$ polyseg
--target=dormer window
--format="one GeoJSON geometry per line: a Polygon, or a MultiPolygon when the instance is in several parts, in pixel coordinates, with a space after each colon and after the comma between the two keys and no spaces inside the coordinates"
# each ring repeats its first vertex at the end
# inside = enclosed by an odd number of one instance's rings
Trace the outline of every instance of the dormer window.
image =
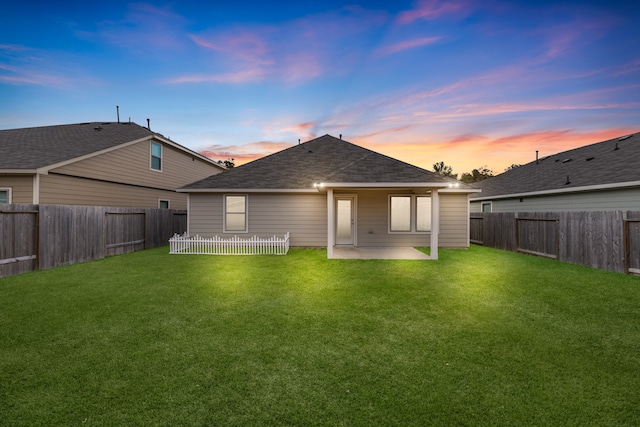
{"type": "Polygon", "coordinates": [[[150,166],[152,170],[162,171],[162,145],[155,142],[151,142],[151,161],[150,166]]]}

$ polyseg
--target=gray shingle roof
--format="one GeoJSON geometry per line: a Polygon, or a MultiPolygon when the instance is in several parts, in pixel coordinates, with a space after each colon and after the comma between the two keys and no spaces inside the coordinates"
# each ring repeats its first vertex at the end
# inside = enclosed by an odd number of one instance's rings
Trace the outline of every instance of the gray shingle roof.
{"type": "MultiPolygon", "coordinates": [[[[209,189],[311,189],[314,183],[374,183],[378,182],[391,183],[459,183],[457,181],[361,147],[329,135],[325,135],[312,140],[286,149],[246,164],[209,177],[184,187],[186,190],[209,189]]],[[[461,184],[461,188],[468,188],[461,184]]]]}
{"type": "Polygon", "coordinates": [[[563,189],[569,189],[579,187],[640,181],[640,132],[633,134],[581,147],[542,158],[538,162],[534,161],[478,183],[474,186],[482,189],[482,193],[472,194],[472,199],[563,189]]]}
{"type": "Polygon", "coordinates": [[[94,122],[88,123],[50,126],[18,129],[0,130],[0,169],[35,169],[58,163],[149,136],[155,133],[134,123],[118,123],[94,122]]]}

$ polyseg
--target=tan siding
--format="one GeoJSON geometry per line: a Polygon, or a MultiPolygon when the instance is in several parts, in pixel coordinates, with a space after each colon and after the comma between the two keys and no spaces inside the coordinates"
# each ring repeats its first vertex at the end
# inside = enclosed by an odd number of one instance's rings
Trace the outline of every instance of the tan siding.
{"type": "Polygon", "coordinates": [[[194,193],[190,195],[189,234],[205,237],[232,235],[268,237],[275,235],[281,236],[289,231],[291,237],[290,244],[294,247],[326,247],[327,238],[326,195],[322,194],[248,194],[248,233],[223,233],[223,194],[202,194],[194,193]]]}
{"type": "Polygon", "coordinates": [[[440,225],[439,246],[450,248],[465,248],[469,246],[468,217],[468,198],[467,194],[440,194],[440,225]]]}
{"type": "Polygon", "coordinates": [[[430,244],[430,233],[412,234],[389,233],[388,228],[388,198],[390,194],[401,194],[401,192],[393,191],[364,190],[357,192],[357,211],[358,215],[357,222],[358,246],[363,247],[407,246],[420,247],[428,247],[430,244]]]}
{"type": "Polygon", "coordinates": [[[171,209],[187,209],[187,195],[173,191],[166,191],[98,181],[88,179],[54,175],[43,175],[40,180],[40,204],[54,204],[125,207],[141,207],[158,208],[158,199],[169,200],[171,209]]]}
{"type": "Polygon", "coordinates": [[[94,178],[104,180],[122,182],[164,189],[175,189],[220,172],[219,168],[191,155],[167,145],[163,143],[162,172],[150,170],[150,141],[144,141],[139,143],[125,147],[64,166],[53,170],[53,172],[70,175],[94,178]]]}
{"type": "Polygon", "coordinates": [[[188,231],[191,236],[211,237],[222,234],[223,226],[223,210],[222,195],[218,194],[196,193],[189,194],[188,231]]]}
{"type": "Polygon", "coordinates": [[[29,204],[33,203],[33,183],[34,177],[31,175],[17,176],[7,175],[1,176],[0,174],[0,188],[11,188],[11,202],[17,204],[29,204]]]}

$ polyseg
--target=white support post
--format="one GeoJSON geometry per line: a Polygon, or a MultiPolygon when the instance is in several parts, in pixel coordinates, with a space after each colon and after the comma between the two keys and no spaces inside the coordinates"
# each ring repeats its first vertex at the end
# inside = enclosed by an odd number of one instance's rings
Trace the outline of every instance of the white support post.
{"type": "Polygon", "coordinates": [[[327,189],[327,253],[327,258],[333,258],[333,250],[335,243],[335,225],[334,204],[333,189],[327,189]]]}
{"type": "Polygon", "coordinates": [[[431,233],[430,252],[430,256],[432,260],[437,260],[438,258],[439,233],[440,223],[439,225],[440,217],[439,198],[438,189],[432,189],[431,194],[432,210],[431,233]]]}

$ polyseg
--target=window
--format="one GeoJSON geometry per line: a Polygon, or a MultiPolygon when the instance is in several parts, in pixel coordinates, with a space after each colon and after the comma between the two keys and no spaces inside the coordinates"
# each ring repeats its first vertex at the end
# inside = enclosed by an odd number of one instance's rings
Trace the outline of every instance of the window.
{"type": "Polygon", "coordinates": [[[226,195],[224,198],[224,232],[247,232],[247,195],[226,195]]]}
{"type": "Polygon", "coordinates": [[[431,230],[431,197],[420,196],[416,196],[416,231],[421,232],[427,232],[431,230]]]}
{"type": "Polygon", "coordinates": [[[8,188],[0,188],[0,204],[10,204],[11,202],[11,190],[8,188]]]}
{"type": "Polygon", "coordinates": [[[406,232],[411,231],[411,196],[391,196],[391,225],[390,230],[394,232],[406,232]]]}
{"type": "Polygon", "coordinates": [[[161,171],[162,169],[162,148],[161,144],[155,142],[151,142],[151,163],[150,167],[154,170],[161,171]]]}
{"type": "Polygon", "coordinates": [[[162,209],[169,209],[170,205],[170,201],[168,200],[159,200],[159,208],[162,209]]]}
{"type": "Polygon", "coordinates": [[[389,232],[402,232],[406,233],[415,232],[429,232],[431,229],[431,197],[427,196],[405,195],[390,196],[390,211],[389,232]]]}
{"type": "Polygon", "coordinates": [[[492,211],[492,202],[482,202],[481,205],[481,212],[486,213],[491,213],[492,211]]]}

